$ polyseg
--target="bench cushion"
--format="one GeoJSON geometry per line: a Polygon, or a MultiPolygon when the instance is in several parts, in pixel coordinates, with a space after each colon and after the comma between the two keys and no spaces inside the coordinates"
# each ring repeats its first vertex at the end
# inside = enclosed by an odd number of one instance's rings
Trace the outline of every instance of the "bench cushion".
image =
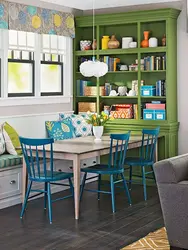
{"type": "Polygon", "coordinates": [[[18,156],[17,154],[17,156],[8,154],[2,154],[4,155],[0,155],[0,168],[4,168],[12,166],[14,166],[22,164],[22,156],[18,156]]]}

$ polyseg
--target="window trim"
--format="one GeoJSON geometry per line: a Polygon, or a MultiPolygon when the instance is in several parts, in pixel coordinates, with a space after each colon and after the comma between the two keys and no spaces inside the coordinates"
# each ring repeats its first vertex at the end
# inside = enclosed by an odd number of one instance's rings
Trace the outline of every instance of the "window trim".
{"type": "Polygon", "coordinates": [[[64,66],[63,62],[49,61],[41,61],[41,66],[42,64],[49,65],[57,65],[61,66],[61,91],[59,92],[40,92],[40,95],[43,96],[63,96],[64,92],[64,83],[63,79],[64,77],[64,73],[63,66],[64,66]]]}
{"type": "MultiPolygon", "coordinates": [[[[8,64],[9,62],[16,63],[27,63],[32,65],[32,92],[30,93],[8,93],[8,97],[27,97],[34,96],[35,94],[35,62],[34,60],[30,60],[14,59],[8,59],[8,64]]],[[[8,78],[7,79],[8,81],[8,78]]],[[[7,83],[8,85],[8,82],[7,83]]]]}

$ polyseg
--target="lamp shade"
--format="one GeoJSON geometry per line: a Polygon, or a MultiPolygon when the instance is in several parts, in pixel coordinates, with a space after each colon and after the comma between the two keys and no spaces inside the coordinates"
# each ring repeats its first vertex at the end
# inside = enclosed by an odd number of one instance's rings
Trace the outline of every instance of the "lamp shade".
{"type": "Polygon", "coordinates": [[[94,77],[92,76],[99,78],[97,77],[101,77],[105,75],[108,71],[108,65],[106,63],[98,61],[87,61],[83,62],[80,66],[80,71],[83,76],[88,77],[94,77]]]}

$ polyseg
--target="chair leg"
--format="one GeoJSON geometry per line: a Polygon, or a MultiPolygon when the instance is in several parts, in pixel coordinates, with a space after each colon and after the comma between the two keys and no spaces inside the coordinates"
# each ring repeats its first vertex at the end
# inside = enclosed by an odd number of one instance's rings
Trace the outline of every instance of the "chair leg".
{"type": "Polygon", "coordinates": [[[147,200],[147,196],[146,183],[145,169],[145,166],[142,166],[142,179],[143,183],[144,195],[144,200],[146,201],[147,200]]]}
{"type": "Polygon", "coordinates": [[[26,207],[29,196],[31,189],[32,185],[32,181],[30,181],[26,194],[23,205],[22,206],[21,214],[20,215],[21,220],[22,219],[25,212],[26,207]]]}
{"type": "Polygon", "coordinates": [[[74,189],[71,178],[69,178],[69,183],[71,192],[74,198],[74,189]]]}
{"type": "Polygon", "coordinates": [[[126,196],[127,194],[129,204],[131,205],[132,203],[129,190],[127,185],[123,172],[121,175],[123,182],[124,188],[126,192],[126,196]]]}
{"type": "Polygon", "coordinates": [[[47,205],[47,184],[45,181],[44,186],[44,192],[45,190],[44,197],[44,208],[46,211],[47,205]]]}
{"type": "Polygon", "coordinates": [[[129,177],[129,190],[131,190],[132,186],[132,166],[130,166],[129,177]]]}
{"type": "Polygon", "coordinates": [[[47,185],[47,189],[48,199],[48,207],[49,219],[51,225],[52,223],[52,208],[51,193],[50,184],[48,181],[47,185]]]}
{"type": "Polygon", "coordinates": [[[81,186],[80,195],[80,202],[82,198],[85,185],[87,174],[88,173],[85,173],[83,179],[81,186]]]}
{"type": "Polygon", "coordinates": [[[112,210],[114,214],[115,212],[115,199],[114,184],[113,175],[110,175],[110,180],[111,188],[111,192],[112,206],[112,210]]]}
{"type": "Polygon", "coordinates": [[[99,174],[98,179],[98,192],[99,190],[98,195],[98,200],[100,200],[100,196],[101,182],[101,174],[99,174]]]}

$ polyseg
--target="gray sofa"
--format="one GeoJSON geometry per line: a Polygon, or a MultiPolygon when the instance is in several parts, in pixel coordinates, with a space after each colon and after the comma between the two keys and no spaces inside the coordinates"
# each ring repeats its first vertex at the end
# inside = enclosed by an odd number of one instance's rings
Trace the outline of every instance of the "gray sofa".
{"type": "Polygon", "coordinates": [[[171,249],[188,250],[188,154],[185,155],[183,155],[161,161],[154,164],[154,169],[160,200],[164,220],[171,249]]]}

